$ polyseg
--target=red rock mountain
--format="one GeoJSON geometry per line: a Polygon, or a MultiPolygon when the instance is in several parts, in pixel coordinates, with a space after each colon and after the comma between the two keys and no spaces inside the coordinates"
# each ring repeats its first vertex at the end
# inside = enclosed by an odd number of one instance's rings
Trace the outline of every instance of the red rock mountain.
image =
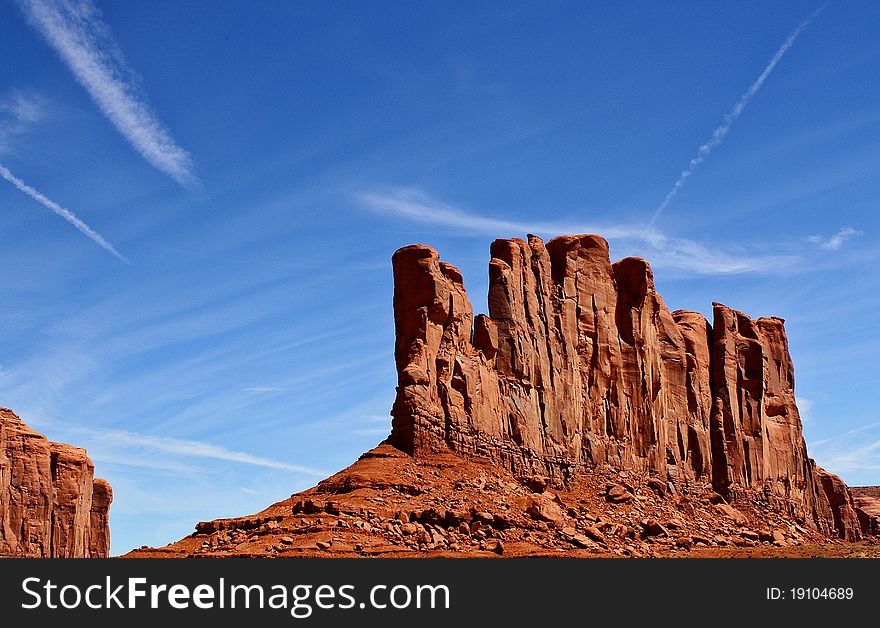
{"type": "Polygon", "coordinates": [[[128,556],[407,556],[417,552],[444,555],[576,556],[761,555],[811,555],[818,546],[825,555],[846,555],[838,538],[853,541],[877,532],[877,519],[859,507],[871,498],[855,497],[841,479],[818,468],[808,456],[794,394],[794,375],[782,319],[751,317],[716,303],[712,323],[695,312],[670,312],[656,290],[648,262],[632,257],[611,264],[606,241],[595,235],[558,237],[545,244],[538,238],[498,240],[491,245],[489,314],[474,316],[459,271],[426,245],[407,246],[393,255],[397,388],[390,438],[343,471],[254,515],[198,523],[195,533],[165,547],[136,549],[128,556]]]}
{"type": "Polygon", "coordinates": [[[858,505],[870,502],[868,494],[856,497],[841,479],[822,470],[808,456],[794,394],[794,374],[782,319],[750,317],[716,303],[711,323],[695,312],[670,312],[656,290],[648,262],[633,257],[611,264],[606,240],[594,235],[558,237],[545,244],[538,238],[498,240],[490,246],[488,315],[474,316],[459,271],[424,244],[402,248],[393,255],[395,344],[398,385],[390,437],[346,469],[253,515],[198,523],[194,534],[162,548],[141,547],[129,557],[234,556],[536,556],[634,556],[849,555],[876,554],[877,543],[844,544],[877,532],[877,519],[858,505]]]}
{"type": "MultiPolygon", "coordinates": [[[[532,234],[527,239],[495,240],[490,249],[488,315],[474,315],[459,271],[426,245],[405,246],[393,255],[397,389],[390,437],[349,468],[253,516],[198,523],[196,533],[164,548],[135,550],[131,556],[250,555],[399,555],[419,551],[539,555],[562,553],[648,556],[754,547],[789,548],[834,537],[853,542],[880,533],[880,488],[849,489],[842,479],[821,469],[808,457],[794,392],[794,372],[782,318],[752,318],[715,302],[711,324],[700,313],[669,310],[655,289],[652,269],[643,258],[627,258],[611,264],[607,242],[595,235],[557,237],[546,244],[532,234]]],[[[93,466],[84,450],[47,441],[10,411],[0,408],[0,556],[77,557],[108,556],[110,485],[93,477],[93,466]]]]}
{"type": "Polygon", "coordinates": [[[84,449],[51,442],[30,428],[10,410],[0,407],[0,557],[107,557],[109,553],[109,531],[108,516],[113,491],[105,479],[94,479],[94,468],[84,449]]]}
{"type": "Polygon", "coordinates": [[[393,255],[396,338],[395,353],[399,380],[389,443],[411,454],[451,450],[467,458],[492,461],[519,476],[543,476],[558,488],[602,465],[670,481],[683,492],[701,484],[709,485],[729,502],[755,501],[847,540],[858,540],[863,532],[852,498],[842,480],[817,468],[808,456],[794,394],[794,372],[782,318],[752,318],[715,302],[712,323],[696,312],[670,312],[655,288],[652,270],[645,260],[631,257],[611,264],[607,242],[595,235],[557,237],[546,244],[531,234],[526,241],[515,239],[493,241],[489,266],[489,314],[474,316],[459,271],[426,245],[411,245],[393,255]]]}

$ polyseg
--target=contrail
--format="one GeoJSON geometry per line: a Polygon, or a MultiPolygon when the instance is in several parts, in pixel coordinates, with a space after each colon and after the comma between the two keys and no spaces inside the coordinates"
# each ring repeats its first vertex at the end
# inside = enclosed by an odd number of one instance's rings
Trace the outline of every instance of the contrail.
{"type": "Polygon", "coordinates": [[[192,160],[188,152],[178,146],[169,132],[155,116],[134,72],[128,67],[108,25],[101,18],[101,12],[92,0],[18,0],[30,26],[39,32],[65,63],[99,108],[121,134],[147,162],[185,187],[199,187],[199,181],[192,171],[192,160]]]}
{"type": "Polygon", "coordinates": [[[61,206],[11,173],[6,167],[0,164],[0,176],[9,182],[22,192],[29,196],[66,220],[97,244],[126,264],[130,264],[129,260],[122,255],[105,239],[81,220],[71,211],[61,206]]]}
{"type": "Polygon", "coordinates": [[[699,164],[703,162],[713,149],[721,143],[729,131],[733,123],[738,119],[749,102],[755,96],[776,66],[785,54],[792,46],[797,38],[806,28],[827,6],[827,3],[809,15],[789,35],[773,56],[763,71],[757,79],[741,97],[735,105],[724,117],[723,123],[715,129],[709,141],[699,147],[696,157],[690,160],[688,167],[681,174],[669,192],[654,213],[651,222],[652,226],[680,190],[699,164]]]}

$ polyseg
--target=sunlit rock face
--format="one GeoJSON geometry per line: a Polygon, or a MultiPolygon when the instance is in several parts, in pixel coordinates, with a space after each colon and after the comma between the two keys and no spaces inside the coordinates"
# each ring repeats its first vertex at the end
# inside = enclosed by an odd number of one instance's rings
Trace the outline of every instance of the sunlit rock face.
{"type": "Polygon", "coordinates": [[[680,487],[705,483],[731,501],[759,500],[828,532],[840,528],[816,468],[807,453],[795,400],[793,370],[782,318],[755,319],[716,302],[711,325],[700,313],[682,311],[670,312],[654,285],[653,272],[645,259],[627,258],[612,264],[606,240],[596,235],[561,236],[546,243],[530,234],[527,239],[495,240],[490,248],[488,314],[475,317],[459,271],[428,245],[412,245],[398,250],[393,257],[398,385],[390,443],[409,453],[450,449],[465,456],[494,461],[523,476],[545,476],[560,487],[600,464],[662,478],[680,487]]]}

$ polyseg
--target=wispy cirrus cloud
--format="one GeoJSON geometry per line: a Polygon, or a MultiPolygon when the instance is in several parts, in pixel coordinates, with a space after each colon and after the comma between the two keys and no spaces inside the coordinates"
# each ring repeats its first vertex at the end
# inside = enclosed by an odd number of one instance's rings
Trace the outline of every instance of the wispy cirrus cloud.
{"type": "Polygon", "coordinates": [[[134,71],[128,66],[109,26],[104,22],[100,11],[92,0],[18,0],[29,24],[38,31],[64,62],[95,103],[121,134],[147,162],[185,187],[197,187],[199,182],[193,171],[193,162],[188,152],[176,144],[170,132],[156,117],[134,71]]]}
{"type": "Polygon", "coordinates": [[[715,129],[710,139],[699,147],[696,156],[690,160],[687,168],[682,171],[675,183],[653,214],[651,224],[655,223],[662,213],[692,175],[697,167],[704,161],[715,147],[722,143],[734,122],[741,116],[745,108],[758,92],[786,53],[791,48],[798,37],[817,16],[828,6],[824,5],[803,20],[789,35],[767,64],[763,71],[727,114],[725,114],[722,124],[715,129]]]}
{"type": "Polygon", "coordinates": [[[880,440],[877,436],[880,423],[875,422],[855,428],[827,438],[807,442],[808,449],[820,465],[832,472],[844,475],[873,474],[880,470],[880,440]]]}
{"type": "Polygon", "coordinates": [[[22,192],[63,218],[91,240],[126,264],[130,263],[126,257],[119,253],[111,243],[84,222],[70,210],[62,206],[46,196],[17,177],[6,167],[0,164],[0,176],[22,192]]]}
{"type": "Polygon", "coordinates": [[[35,91],[19,89],[13,89],[2,99],[0,99],[0,112],[10,115],[17,123],[33,123],[38,121],[44,117],[45,111],[45,99],[35,91]]]}
{"type": "Polygon", "coordinates": [[[880,427],[880,423],[872,423],[870,424],[861,426],[824,439],[814,440],[809,442],[810,447],[816,448],[843,441],[851,437],[880,427]]]}
{"type": "Polygon", "coordinates": [[[808,398],[797,396],[795,400],[801,420],[805,424],[812,422],[812,412],[814,405],[814,401],[808,398]]]}
{"type": "Polygon", "coordinates": [[[13,89],[6,93],[0,100],[0,154],[6,152],[14,141],[24,134],[35,124],[45,117],[46,107],[45,97],[34,91],[22,89],[13,89]]]}
{"type": "Polygon", "coordinates": [[[633,224],[607,224],[527,222],[511,221],[482,216],[439,201],[414,188],[395,188],[390,190],[364,192],[357,195],[358,200],[375,211],[398,218],[496,237],[501,234],[518,235],[529,233],[545,236],[554,236],[568,234],[597,233],[630,254],[648,257],[654,266],[675,269],[689,273],[707,275],[773,271],[794,268],[799,258],[794,255],[755,255],[739,252],[729,252],[691,240],[669,236],[654,226],[633,224]]]}
{"type": "Polygon", "coordinates": [[[541,222],[528,223],[491,218],[470,213],[432,198],[418,189],[412,188],[393,188],[388,190],[377,192],[364,192],[357,195],[358,199],[370,207],[388,214],[420,222],[437,224],[476,232],[492,234],[507,232],[522,234],[529,232],[540,234],[556,234],[598,232],[608,238],[625,238],[649,240],[659,237],[660,233],[655,228],[636,225],[598,225],[572,224],[566,225],[541,222]]]}
{"type": "Polygon", "coordinates": [[[825,250],[832,251],[836,251],[840,249],[846,241],[861,234],[861,232],[850,227],[845,226],[829,237],[818,235],[809,236],[807,240],[825,250]]]}
{"type": "Polygon", "coordinates": [[[320,477],[327,476],[326,472],[299,465],[258,456],[202,441],[159,436],[114,429],[98,429],[72,425],[57,425],[53,422],[42,422],[77,435],[78,439],[90,450],[94,449],[101,453],[101,457],[113,459],[115,461],[125,461],[126,453],[132,451],[153,452],[177,457],[213,459],[320,477]]]}

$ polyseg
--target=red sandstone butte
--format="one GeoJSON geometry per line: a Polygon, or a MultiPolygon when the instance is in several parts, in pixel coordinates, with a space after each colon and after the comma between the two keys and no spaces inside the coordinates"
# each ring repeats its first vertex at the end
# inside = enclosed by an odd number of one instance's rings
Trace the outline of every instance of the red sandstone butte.
{"type": "Polygon", "coordinates": [[[0,557],[107,557],[109,553],[109,534],[108,515],[113,492],[106,480],[94,478],[94,468],[84,449],[51,442],[30,428],[10,410],[0,407],[0,557]]]}
{"type": "Polygon", "coordinates": [[[841,479],[823,471],[808,457],[794,394],[794,374],[782,319],[751,317],[715,303],[711,325],[701,313],[669,310],[656,290],[650,265],[637,257],[611,264],[606,241],[595,235],[558,237],[545,244],[538,238],[498,240],[490,246],[488,315],[474,315],[459,271],[426,245],[405,246],[393,255],[397,389],[390,437],[346,469],[251,516],[200,522],[192,535],[161,548],[141,547],[128,557],[235,556],[560,556],[775,556],[847,555],[848,547],[874,553],[873,540],[856,545],[840,543],[878,533],[880,487],[860,489],[855,498],[841,479]]]}
{"type": "Polygon", "coordinates": [[[546,243],[531,234],[528,238],[493,241],[489,266],[489,315],[474,316],[459,271],[426,245],[405,246],[393,255],[396,358],[399,382],[389,443],[411,454],[450,449],[465,457],[496,462],[520,476],[544,476],[558,487],[600,465],[659,477],[683,490],[696,483],[707,483],[728,501],[755,500],[846,539],[856,540],[861,534],[852,499],[844,499],[845,483],[830,480],[808,457],[794,395],[794,372],[782,318],[752,318],[716,302],[711,326],[698,312],[670,311],[655,289],[652,269],[643,258],[627,258],[611,264],[607,242],[597,235],[560,236],[546,243]]]}

